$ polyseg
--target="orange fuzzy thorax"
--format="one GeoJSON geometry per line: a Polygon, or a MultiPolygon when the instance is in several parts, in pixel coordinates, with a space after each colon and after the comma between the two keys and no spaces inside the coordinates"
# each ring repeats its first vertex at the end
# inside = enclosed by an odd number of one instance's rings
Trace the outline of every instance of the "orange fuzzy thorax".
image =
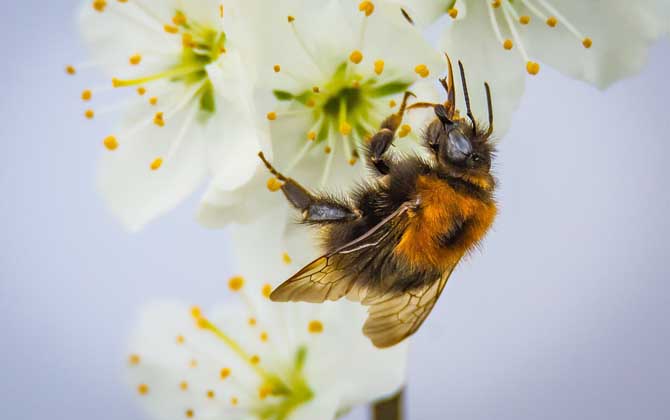
{"type": "Polygon", "coordinates": [[[422,176],[417,179],[416,191],[421,200],[421,206],[415,211],[411,212],[408,225],[397,247],[395,252],[408,260],[413,266],[418,267],[429,265],[444,270],[452,268],[465,254],[473,249],[481,241],[493,222],[497,213],[496,203],[483,201],[455,190],[448,183],[433,176],[422,176]],[[459,219],[466,222],[459,239],[453,246],[441,246],[438,240],[439,236],[447,233],[456,229],[459,219]]]}

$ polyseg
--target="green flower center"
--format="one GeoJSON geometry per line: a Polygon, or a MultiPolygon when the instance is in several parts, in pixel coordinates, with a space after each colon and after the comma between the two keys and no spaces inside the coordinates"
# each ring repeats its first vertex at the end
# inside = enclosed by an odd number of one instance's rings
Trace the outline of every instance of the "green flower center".
{"type": "Polygon", "coordinates": [[[272,377],[267,382],[267,389],[272,396],[280,398],[274,402],[265,404],[254,410],[259,418],[266,420],[285,420],[295,409],[311,400],[314,395],[306,381],[303,374],[303,369],[307,354],[307,349],[301,346],[296,353],[294,363],[287,375],[285,382],[276,377],[272,377]]]}
{"type": "Polygon", "coordinates": [[[182,51],[177,62],[171,67],[165,71],[155,74],[130,80],[113,79],[113,87],[121,87],[138,86],[154,81],[167,79],[172,82],[180,82],[187,85],[202,84],[195,94],[199,99],[200,109],[212,114],[216,109],[214,97],[214,88],[207,74],[206,67],[220,58],[225,52],[226,34],[193,21],[189,21],[183,11],[177,11],[174,16],[173,21],[175,25],[165,25],[165,31],[176,36],[181,35],[182,51]]]}
{"type": "Polygon", "coordinates": [[[397,80],[381,82],[377,77],[365,77],[353,70],[346,61],[338,66],[330,79],[322,86],[296,93],[275,89],[274,94],[279,101],[291,101],[293,109],[307,108],[311,109],[311,116],[315,126],[308,134],[309,139],[319,143],[327,140],[332,131],[337,130],[344,136],[348,138],[352,136],[359,141],[374,133],[379,127],[383,119],[387,116],[381,102],[383,98],[403,92],[412,84],[411,80],[397,80]]]}

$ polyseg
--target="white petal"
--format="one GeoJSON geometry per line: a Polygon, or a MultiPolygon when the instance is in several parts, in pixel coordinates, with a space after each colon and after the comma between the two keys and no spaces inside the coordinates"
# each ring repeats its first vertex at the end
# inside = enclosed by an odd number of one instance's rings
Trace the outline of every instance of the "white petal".
{"type": "Polygon", "coordinates": [[[471,5],[467,11],[467,18],[454,21],[447,25],[439,43],[440,49],[448,53],[454,65],[457,107],[461,110],[461,115],[465,116],[465,106],[457,63],[461,59],[465,68],[469,89],[469,93],[474,115],[479,121],[486,122],[488,118],[484,82],[488,81],[492,91],[494,116],[494,135],[499,137],[505,134],[509,127],[513,113],[518,107],[523,93],[526,74],[525,65],[514,50],[508,51],[498,44],[488,17],[488,2],[483,1],[471,5]]]}
{"type": "Polygon", "coordinates": [[[589,50],[582,46],[581,41],[570,34],[560,20],[558,26],[552,29],[537,20],[526,27],[529,53],[570,76],[587,81],[601,88],[605,88],[616,81],[639,72],[646,62],[648,49],[651,44],[662,35],[667,32],[668,6],[654,0],[645,0],[632,3],[628,1],[614,0],[603,2],[589,2],[577,0],[555,2],[557,10],[594,42],[589,50]]]}
{"type": "MultiPolygon", "coordinates": [[[[134,108],[136,118],[131,117],[119,132],[118,137],[119,146],[117,150],[105,153],[100,163],[98,174],[98,187],[113,213],[131,230],[137,230],[153,219],[173,208],[194,191],[202,181],[207,169],[203,164],[205,157],[205,140],[196,122],[191,121],[192,114],[197,111],[192,106],[167,119],[165,127],[158,127],[151,123],[152,115],[134,108]],[[170,159],[166,157],[171,145],[183,130],[185,138],[178,150],[170,159]],[[135,126],[141,121],[148,121],[146,127],[128,136],[121,134],[129,127],[135,126]],[[166,158],[160,170],[152,171],[149,166],[157,158],[166,158]]],[[[145,103],[139,107],[148,107],[145,103]]]]}
{"type": "Polygon", "coordinates": [[[340,392],[340,409],[346,409],[391,395],[399,390],[405,384],[405,378],[408,346],[406,341],[388,349],[378,349],[373,346],[368,338],[363,335],[362,327],[368,311],[360,304],[346,301],[322,303],[316,315],[324,326],[324,332],[310,341],[306,370],[306,374],[318,393],[328,390],[340,392]]]}
{"type": "Polygon", "coordinates": [[[314,399],[299,407],[289,415],[289,420],[333,420],[336,418],[338,410],[338,398],[334,395],[317,395],[314,399]]]}
{"type": "MultiPolygon", "coordinates": [[[[280,211],[287,208],[286,200],[281,192],[271,193],[265,185],[271,176],[263,165],[257,165],[254,174],[250,180],[236,189],[223,188],[216,182],[211,182],[200,204],[197,219],[203,226],[211,228],[223,228],[232,223],[248,224],[262,216],[280,211]]],[[[274,223],[281,223],[282,219],[278,218],[274,223]]]]}
{"type": "Polygon", "coordinates": [[[417,26],[422,27],[426,27],[438,19],[446,13],[448,4],[446,1],[436,0],[392,0],[392,3],[396,3],[405,10],[417,26]]]}
{"type": "Polygon", "coordinates": [[[215,177],[213,182],[222,190],[229,191],[241,187],[250,180],[259,164],[258,152],[268,148],[269,142],[265,120],[258,120],[253,102],[253,86],[248,76],[247,70],[237,53],[231,52],[222,60],[207,67],[208,74],[215,90],[217,106],[216,112],[205,126],[205,136],[208,140],[208,151],[207,156],[211,170],[215,177]]]}
{"type": "MultiPolygon", "coordinates": [[[[90,0],[82,3],[79,19],[80,30],[93,58],[110,76],[124,79],[150,75],[174,66],[178,61],[181,48],[181,40],[178,35],[170,35],[163,30],[161,21],[153,17],[157,12],[153,9],[148,13],[133,3],[108,2],[104,12],[98,12],[91,5],[90,0]],[[139,66],[131,66],[128,59],[135,54],[141,54],[143,58],[139,66]]],[[[173,13],[168,3],[164,3],[160,10],[165,9],[162,15],[173,13]]],[[[154,6],[160,2],[143,2],[154,6]]]]}
{"type": "MultiPolygon", "coordinates": [[[[241,404],[257,397],[247,395],[245,390],[257,388],[260,380],[239,357],[209,332],[197,328],[187,305],[174,302],[155,302],[144,307],[138,324],[129,342],[129,354],[138,356],[139,364],[129,363],[127,370],[127,380],[131,388],[138,391],[141,385],[148,386],[148,392],[138,397],[149,413],[157,419],[185,419],[187,410],[193,410],[196,418],[214,419],[227,418],[242,420],[248,418],[244,409],[233,407],[228,401],[234,396],[239,398],[241,404]],[[223,381],[220,376],[220,370],[225,367],[231,368],[231,375],[223,381]],[[214,398],[208,398],[206,393],[211,390],[216,394],[214,398]]],[[[233,322],[228,317],[226,327],[232,329],[233,322]]],[[[233,314],[239,317],[240,313],[233,310],[233,314]]]]}

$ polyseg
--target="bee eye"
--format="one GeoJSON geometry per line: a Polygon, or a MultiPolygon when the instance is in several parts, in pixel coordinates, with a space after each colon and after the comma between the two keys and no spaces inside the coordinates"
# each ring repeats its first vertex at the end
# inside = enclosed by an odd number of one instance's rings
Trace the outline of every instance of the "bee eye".
{"type": "Polygon", "coordinates": [[[477,154],[472,154],[470,158],[474,163],[478,163],[482,160],[481,156],[477,154]]]}

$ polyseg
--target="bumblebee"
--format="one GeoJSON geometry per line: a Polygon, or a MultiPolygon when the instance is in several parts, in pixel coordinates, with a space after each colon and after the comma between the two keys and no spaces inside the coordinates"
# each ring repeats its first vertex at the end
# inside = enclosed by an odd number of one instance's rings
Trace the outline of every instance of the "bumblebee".
{"type": "Polygon", "coordinates": [[[296,301],[317,303],[346,297],[367,306],[369,315],[362,330],[377,348],[394,346],[417,331],[434,306],[454,269],[463,257],[477,247],[494,221],[497,211],[494,195],[495,181],[490,172],[494,149],[490,141],[493,129],[493,116],[490,87],[485,84],[488,107],[488,126],[482,127],[472,114],[463,65],[458,61],[468,119],[458,117],[452,64],[448,56],[448,79],[439,79],[448,96],[444,105],[420,102],[407,107],[408,99],[414,94],[406,92],[399,111],[387,118],[366,146],[366,161],[372,173],[371,179],[355,188],[348,198],[338,198],[328,194],[311,192],[292,179],[280,173],[259,153],[267,168],[282,184],[281,190],[292,206],[301,211],[303,223],[318,226],[323,234],[325,253],[292,276],[270,294],[271,300],[279,302],[296,301]],[[430,107],[434,109],[435,117],[423,132],[423,140],[428,153],[394,158],[389,151],[406,110],[430,107]]]}

